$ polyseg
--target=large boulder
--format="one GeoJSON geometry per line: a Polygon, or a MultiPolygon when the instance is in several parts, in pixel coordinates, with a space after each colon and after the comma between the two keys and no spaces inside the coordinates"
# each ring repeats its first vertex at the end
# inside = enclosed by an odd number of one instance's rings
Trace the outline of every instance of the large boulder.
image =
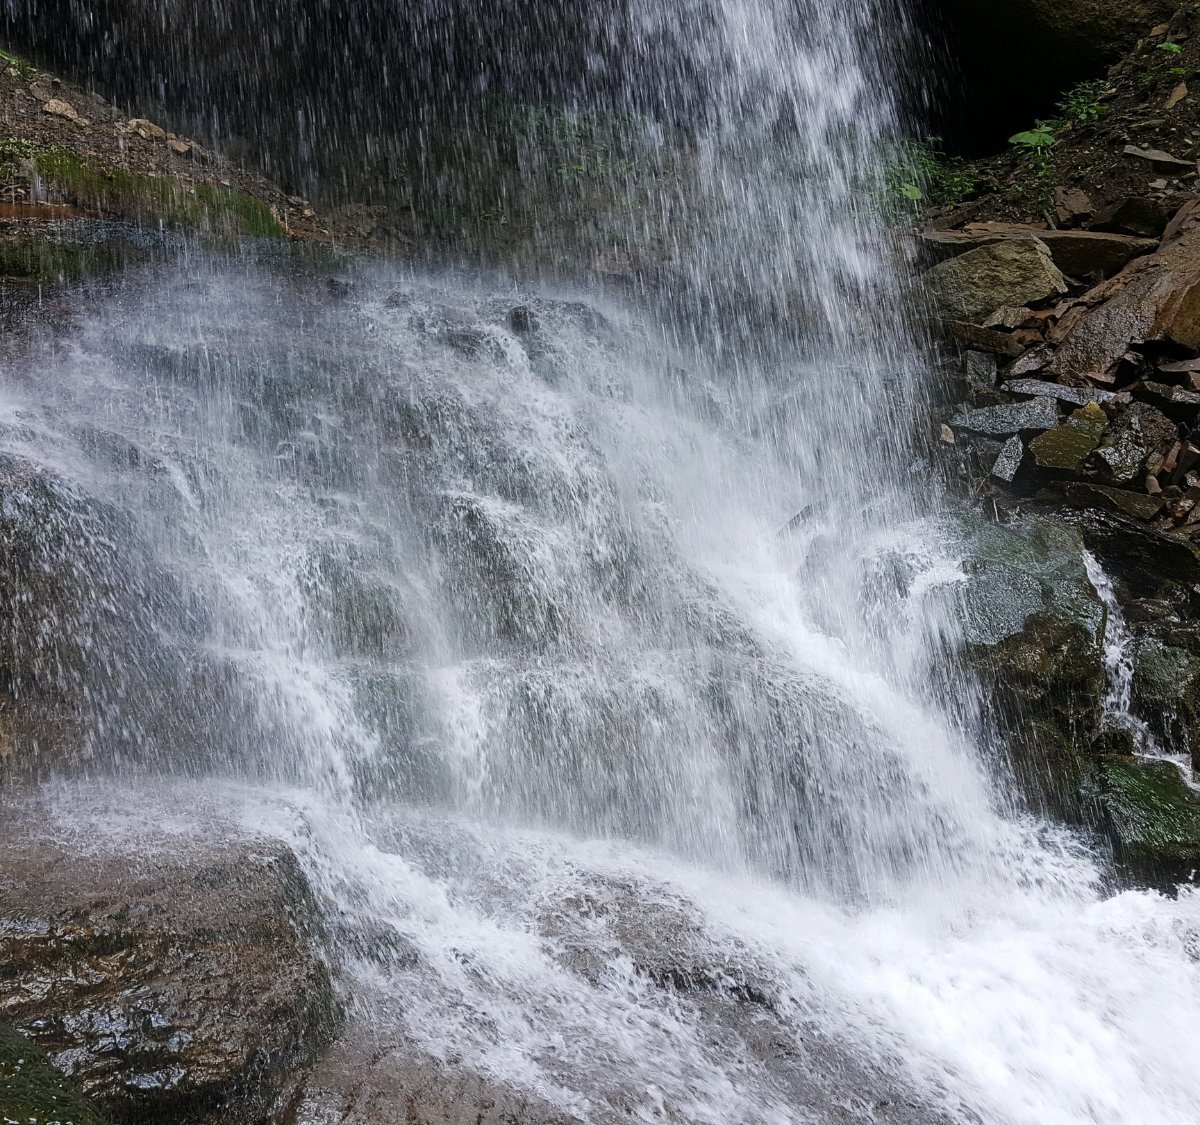
{"type": "Polygon", "coordinates": [[[113,1121],[141,1125],[251,1125],[268,1120],[293,1096],[302,1069],[331,1036],[338,1018],[329,975],[314,945],[316,921],[312,895],[292,853],[281,843],[194,822],[156,833],[130,823],[106,836],[100,824],[74,826],[38,804],[9,802],[0,817],[0,1016],[33,1040],[113,1121]]]}
{"type": "Polygon", "coordinates": [[[999,308],[1029,305],[1067,291],[1066,283],[1044,243],[1033,237],[1001,241],[972,250],[934,266],[923,275],[934,305],[939,314],[949,319],[980,323],[999,308]]]}
{"type": "Polygon", "coordinates": [[[1115,860],[1137,881],[1169,885],[1193,881],[1200,870],[1200,799],[1185,783],[1178,768],[1170,762],[1156,762],[1115,755],[1103,755],[1091,763],[1083,787],[1113,843],[1115,860]]]}

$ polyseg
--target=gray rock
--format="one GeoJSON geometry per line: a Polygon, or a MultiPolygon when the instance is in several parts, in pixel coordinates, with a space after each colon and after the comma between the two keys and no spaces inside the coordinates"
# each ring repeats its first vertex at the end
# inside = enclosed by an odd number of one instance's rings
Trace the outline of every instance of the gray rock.
{"type": "Polygon", "coordinates": [[[1024,454],[1024,447],[1019,436],[1013,435],[1004,443],[991,469],[991,476],[1008,483],[1012,483],[1020,467],[1024,454]]]}
{"type": "Polygon", "coordinates": [[[1148,455],[1145,446],[1139,442],[1133,432],[1125,431],[1117,436],[1113,444],[1098,449],[1095,454],[1104,467],[1106,476],[1113,484],[1128,484],[1135,480],[1144,466],[1148,455]]]}
{"type": "Polygon", "coordinates": [[[1129,401],[1129,396],[1119,392],[1113,392],[1098,388],[1074,387],[1036,379],[1022,378],[1009,380],[1003,384],[1003,388],[1007,393],[1043,397],[1048,397],[1078,405],[1084,405],[1090,402],[1102,403],[1116,401],[1129,401]]]}
{"type": "Polygon", "coordinates": [[[1007,240],[975,249],[933,267],[923,275],[941,316],[969,322],[981,322],[997,309],[1008,306],[1025,306],[1067,291],[1066,283],[1044,243],[1035,238],[1007,240]]]}
{"type": "Polygon", "coordinates": [[[974,351],[966,351],[963,360],[963,369],[967,383],[975,391],[990,390],[994,388],[998,373],[998,362],[994,354],[974,351]]]}
{"type": "Polygon", "coordinates": [[[1054,398],[1041,397],[1026,401],[976,409],[960,409],[951,419],[952,426],[988,435],[1007,436],[1023,431],[1044,431],[1056,426],[1060,418],[1054,398]]]}
{"type": "Polygon", "coordinates": [[[1162,498],[1125,490],[1080,482],[1073,482],[1066,487],[1067,501],[1080,508],[1094,508],[1144,520],[1152,519],[1162,509],[1164,502],[1162,498]]]}

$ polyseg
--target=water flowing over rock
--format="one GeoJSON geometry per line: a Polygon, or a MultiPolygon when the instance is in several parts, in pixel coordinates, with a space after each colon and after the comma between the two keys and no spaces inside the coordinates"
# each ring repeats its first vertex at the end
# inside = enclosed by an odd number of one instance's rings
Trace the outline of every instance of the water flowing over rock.
{"type": "Polygon", "coordinates": [[[210,823],[182,823],[165,833],[139,824],[120,840],[95,825],[85,826],[83,801],[70,813],[76,824],[35,802],[9,802],[4,806],[4,877],[0,892],[0,1014],[32,1038],[94,1103],[121,1121],[258,1122],[276,1112],[294,1094],[295,1072],[326,1043],[338,1022],[328,975],[311,948],[315,905],[293,856],[275,841],[246,835],[240,840],[210,823]],[[131,857],[132,837],[141,834],[142,854],[131,857]]]}
{"type": "MultiPolygon", "coordinates": [[[[276,1125],[472,1121],[1025,1125],[1192,1125],[1200,1076],[1185,1050],[1200,1023],[1194,984],[1196,894],[1133,870],[1171,832],[1124,815],[1102,768],[1143,764],[1107,730],[1106,608],[1082,552],[1123,520],[1089,513],[1072,532],[1029,534],[1012,511],[963,512],[944,496],[921,429],[936,400],[919,301],[870,205],[898,130],[899,48],[910,28],[891,4],[639,0],[559,22],[563,9],[351,5],[288,24],[214,60],[197,97],[234,72],[220,99],[331,149],[316,178],[366,153],[374,192],[397,183],[397,148],[417,143],[419,172],[381,206],[413,214],[424,189],[448,236],[398,263],[266,239],[223,248],[183,237],[151,264],[51,292],[53,319],[30,291],[1,346],[4,539],[17,580],[3,591],[18,671],[3,714],[37,738],[64,707],[75,726],[62,744],[16,740],[3,804],[49,811],[4,818],[17,862],[0,877],[6,943],[0,1016],[34,1037],[118,1120],[276,1125]],[[562,43],[546,84],[522,83],[523,56],[562,43]],[[437,48],[405,71],[404,34],[437,48]],[[279,65],[288,78],[257,101],[248,92],[279,65]],[[405,91],[417,100],[412,118],[385,120],[405,91]],[[456,257],[486,227],[477,256],[456,257]]],[[[1043,395],[1007,404],[997,391],[957,417],[946,448],[1008,453],[1017,487],[1040,488],[1037,436],[1066,428],[1089,445],[1081,471],[1095,472],[1114,406],[1043,395]]],[[[1065,282],[1042,245],[1029,239],[965,254],[1034,261],[1041,294],[994,293],[946,330],[968,345],[1016,360],[1065,282]]],[[[121,16],[151,70],[166,35],[178,82],[204,68],[178,54],[275,7],[154,7],[136,4],[121,16]]],[[[1113,581],[1146,583],[1143,601],[1188,598],[1187,583],[1155,570],[1153,534],[1113,581]]],[[[128,142],[178,157],[145,123],[180,127],[154,107],[122,114],[128,142]]],[[[58,8],[9,7],[36,38],[58,8]]],[[[1116,504],[1132,491],[1071,479],[1116,504]]]]}

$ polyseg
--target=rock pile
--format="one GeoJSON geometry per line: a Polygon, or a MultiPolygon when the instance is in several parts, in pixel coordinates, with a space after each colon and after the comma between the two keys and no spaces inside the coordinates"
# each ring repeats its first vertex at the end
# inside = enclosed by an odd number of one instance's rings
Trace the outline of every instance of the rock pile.
{"type": "Polygon", "coordinates": [[[969,451],[979,471],[1015,494],[1116,513],[1192,540],[1200,532],[1200,201],[1185,205],[1166,225],[1160,240],[1119,232],[1042,230],[1020,225],[981,222],[960,230],[926,232],[927,244],[954,255],[925,274],[943,334],[965,347],[964,374],[969,396],[947,420],[942,439],[969,451]]]}

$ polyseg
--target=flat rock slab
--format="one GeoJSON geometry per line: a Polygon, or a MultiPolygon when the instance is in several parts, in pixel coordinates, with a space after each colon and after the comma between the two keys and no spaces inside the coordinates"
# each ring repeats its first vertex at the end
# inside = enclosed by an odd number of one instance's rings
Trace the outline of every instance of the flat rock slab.
{"type": "Polygon", "coordinates": [[[961,409],[952,416],[950,424],[954,427],[992,436],[1007,436],[1026,431],[1044,431],[1054,428],[1059,422],[1058,408],[1054,399],[1045,396],[1026,401],[976,409],[961,409]]]}
{"type": "Polygon", "coordinates": [[[336,1017],[330,978],[306,931],[314,923],[312,898],[292,852],[282,843],[245,834],[187,832],[141,840],[135,851],[121,837],[55,823],[34,802],[0,807],[0,1016],[36,1041],[87,1096],[116,1122],[245,1125],[268,1119],[294,1092],[297,1071],[314,1056],[332,1033],[336,1017]]]}
{"type": "Polygon", "coordinates": [[[1076,277],[1085,277],[1099,272],[1109,277],[1117,273],[1134,258],[1155,252],[1158,246],[1158,239],[1108,232],[1068,230],[1044,230],[1019,224],[979,223],[969,225],[961,230],[923,232],[922,241],[934,249],[958,253],[1007,241],[1036,239],[1046,246],[1055,266],[1064,273],[1076,277]]]}

